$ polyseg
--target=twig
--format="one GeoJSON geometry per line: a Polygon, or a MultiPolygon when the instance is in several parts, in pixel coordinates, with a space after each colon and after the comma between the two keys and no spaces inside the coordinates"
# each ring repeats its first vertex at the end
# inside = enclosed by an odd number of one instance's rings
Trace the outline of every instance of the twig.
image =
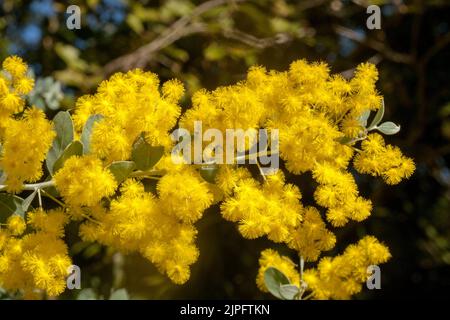
{"type": "MultiPolygon", "coordinates": [[[[54,181],[52,180],[50,181],[48,181],[39,183],[31,184],[27,184],[23,185],[22,190],[29,190],[33,191],[37,189],[40,189],[50,187],[55,185],[54,181]]],[[[0,185],[0,191],[1,191],[7,188],[7,185],[0,185]]]]}
{"type": "Polygon", "coordinates": [[[42,209],[42,202],[41,189],[37,188],[35,190],[37,191],[38,197],[38,201],[40,209],[42,209]]]}
{"type": "Polygon", "coordinates": [[[65,203],[64,203],[51,195],[51,194],[42,189],[41,191],[49,198],[57,203],[63,207],[66,207],[65,203]]]}
{"type": "Polygon", "coordinates": [[[115,59],[107,64],[103,69],[105,74],[108,75],[117,70],[127,70],[134,67],[144,67],[153,57],[156,52],[163,48],[168,46],[183,37],[200,32],[204,32],[206,29],[205,24],[192,22],[196,18],[208,11],[215,8],[229,3],[234,4],[247,1],[248,0],[211,0],[201,4],[193,10],[191,14],[182,17],[176,21],[151,42],[139,48],[135,51],[115,59]]]}
{"type": "Polygon", "coordinates": [[[224,30],[223,33],[224,37],[227,38],[239,41],[249,46],[261,49],[289,42],[292,40],[292,36],[286,33],[279,33],[272,37],[258,38],[250,34],[234,29],[229,30],[224,30]]]}
{"type": "Polygon", "coordinates": [[[384,43],[373,39],[369,39],[353,30],[342,26],[336,26],[334,29],[337,34],[362,44],[366,46],[371,48],[380,53],[385,57],[390,60],[398,63],[409,64],[413,64],[414,60],[411,54],[407,54],[395,51],[389,47],[384,43]]]}

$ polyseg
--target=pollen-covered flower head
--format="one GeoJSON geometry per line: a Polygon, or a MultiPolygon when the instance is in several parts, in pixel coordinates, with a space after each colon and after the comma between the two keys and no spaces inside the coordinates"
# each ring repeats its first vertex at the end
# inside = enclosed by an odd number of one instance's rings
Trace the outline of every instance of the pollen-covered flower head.
{"type": "Polygon", "coordinates": [[[117,187],[117,183],[113,175],[108,169],[104,168],[101,160],[92,155],[82,156],[83,157],[73,156],[67,160],[62,168],[58,170],[54,176],[55,183],[57,188],[66,202],[72,206],[92,206],[98,203],[104,197],[111,196],[115,191],[117,187]]]}

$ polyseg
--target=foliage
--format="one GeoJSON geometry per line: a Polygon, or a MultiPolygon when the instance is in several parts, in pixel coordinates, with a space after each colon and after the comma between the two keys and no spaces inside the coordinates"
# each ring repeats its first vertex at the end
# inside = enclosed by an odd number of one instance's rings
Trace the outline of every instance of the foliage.
{"type": "MultiPolygon", "coordinates": [[[[374,62],[380,71],[379,87],[387,104],[386,117],[403,126],[401,133],[384,139],[399,147],[415,159],[418,169],[410,180],[393,187],[383,184],[364,175],[356,176],[360,192],[375,204],[371,218],[361,223],[350,223],[335,233],[341,241],[329,254],[344,253],[346,243],[355,243],[366,234],[374,234],[389,245],[393,257],[382,269],[382,290],[363,291],[357,298],[398,297],[447,297],[448,267],[450,263],[448,145],[449,138],[448,119],[449,86],[447,73],[449,60],[448,3],[442,0],[428,1],[376,1],[382,7],[382,30],[365,30],[367,1],[292,1],[288,0],[228,2],[196,16],[186,30],[192,31],[152,49],[146,62],[140,65],[139,55],[133,54],[140,48],[154,42],[180,18],[186,21],[187,13],[194,11],[203,1],[113,1],[107,0],[72,1],[82,8],[82,30],[70,31],[65,26],[66,1],[40,0],[27,1],[5,0],[0,5],[0,54],[2,59],[11,54],[19,54],[30,62],[37,76],[36,80],[50,76],[61,81],[64,98],[58,107],[63,110],[74,108],[74,96],[91,93],[101,80],[117,70],[127,71],[137,66],[157,73],[164,80],[176,77],[185,83],[187,94],[181,104],[184,110],[188,105],[190,96],[201,87],[211,89],[240,81],[249,65],[265,65],[270,69],[285,70],[291,61],[301,58],[328,62],[347,79],[353,74],[353,67],[364,61],[374,62]],[[123,56],[131,59],[116,61],[123,56]],[[128,66],[119,62],[131,62],[128,66]]],[[[252,241],[242,240],[234,225],[221,220],[218,206],[214,205],[195,226],[199,230],[197,243],[202,253],[193,267],[189,286],[173,286],[145,261],[132,254],[126,256],[124,264],[117,264],[112,251],[97,245],[81,241],[69,223],[66,236],[74,262],[87,271],[83,275],[83,287],[91,287],[108,298],[112,287],[119,288],[125,285],[137,296],[147,298],[259,298],[266,297],[254,289],[253,283],[259,252],[269,246],[279,249],[296,261],[296,257],[281,247],[262,238],[252,241]],[[118,278],[118,268],[127,274],[118,278]],[[214,277],[204,277],[214,269],[214,277]]],[[[302,177],[285,172],[286,181],[302,188],[303,200],[311,199],[316,187],[302,177]]],[[[32,207],[37,207],[38,197],[31,189],[16,196],[33,199],[32,207]]],[[[145,191],[155,190],[157,180],[145,178],[145,191]]],[[[43,192],[42,201],[46,207],[53,208],[53,201],[43,192]]],[[[58,196],[54,187],[46,187],[46,192],[53,196],[58,196]]],[[[46,107],[47,118],[52,119],[56,112],[46,107]]],[[[65,298],[76,298],[76,291],[64,293],[65,298]]],[[[0,172],[0,185],[7,177],[0,172]]],[[[216,174],[216,169],[201,172],[216,174]]]]}
{"type": "MultiPolygon", "coordinates": [[[[100,84],[96,94],[79,98],[72,116],[67,112],[60,112],[55,117],[52,128],[39,109],[25,107],[22,96],[32,90],[28,85],[25,91],[19,86],[25,74],[27,67],[20,58],[14,56],[4,60],[3,118],[1,167],[7,176],[3,188],[10,194],[34,188],[31,199],[16,201],[3,195],[2,205],[8,208],[6,228],[2,228],[0,279],[3,287],[13,292],[20,291],[25,299],[38,294],[57,296],[64,291],[66,273],[70,264],[67,245],[63,242],[64,226],[71,220],[78,223],[80,237],[86,242],[97,242],[125,253],[138,252],[154,264],[176,284],[184,284],[190,278],[190,266],[198,259],[199,251],[195,244],[196,230],[194,224],[214,201],[213,193],[219,193],[223,199],[221,210],[225,219],[239,223],[239,230],[245,238],[253,239],[264,236],[273,241],[285,243],[306,261],[317,261],[322,252],[334,248],[336,236],[329,231],[316,207],[303,207],[299,187],[285,182],[282,171],[267,176],[262,172],[263,183],[259,183],[246,168],[238,167],[237,157],[242,150],[233,150],[234,163],[219,166],[219,173],[215,178],[216,186],[204,180],[191,164],[186,162],[176,163],[174,157],[183,158],[183,154],[173,154],[173,142],[168,135],[180,116],[180,108],[177,103],[185,91],[178,80],[167,81],[160,87],[156,74],[136,69],[124,74],[118,73],[100,84]],[[51,198],[61,207],[45,210],[40,199],[39,208],[25,214],[37,191],[39,197],[50,186],[55,186],[59,196],[51,198]],[[155,192],[146,192],[143,181],[147,176],[158,180],[155,192]],[[50,174],[41,184],[26,184],[41,180],[44,157],[50,174]],[[21,166],[12,166],[24,155],[28,157],[21,166]],[[14,95],[20,102],[11,103],[10,95],[14,95]],[[18,134],[24,135],[29,141],[18,139],[18,134]],[[21,150],[30,145],[33,152],[21,150]]],[[[353,80],[347,81],[338,76],[330,75],[327,65],[300,60],[292,63],[288,72],[268,72],[262,67],[251,68],[245,81],[233,86],[219,88],[210,93],[202,89],[194,94],[192,107],[185,112],[179,123],[180,127],[191,128],[194,121],[202,121],[205,125],[219,130],[263,127],[271,130],[280,129],[280,154],[289,173],[300,174],[310,171],[318,185],[314,197],[318,205],[327,208],[326,219],[333,227],[343,227],[349,220],[362,221],[370,215],[372,203],[359,196],[353,176],[347,170],[355,149],[354,167],[359,172],[383,176],[387,183],[396,184],[411,175],[415,168],[412,160],[403,156],[398,148],[386,145],[379,134],[367,135],[368,131],[377,129],[385,109],[375,88],[378,73],[373,65],[363,64],[358,67],[353,80]],[[368,118],[369,111],[380,109],[368,129],[361,124],[361,118],[368,118]],[[362,150],[355,148],[355,143],[361,140],[362,150]],[[343,144],[343,136],[352,139],[343,144]]],[[[366,237],[356,246],[348,247],[343,256],[330,261],[325,258],[318,263],[319,274],[313,270],[306,270],[303,281],[292,269],[293,263],[272,253],[267,253],[260,271],[266,281],[262,284],[259,275],[258,286],[263,290],[268,289],[279,298],[300,298],[308,287],[315,298],[348,298],[361,290],[368,265],[386,262],[390,256],[388,249],[374,238],[366,237]],[[279,261],[289,265],[287,277],[280,270],[279,261]],[[323,266],[335,262],[337,266],[327,266],[328,273],[322,274],[323,266]],[[329,269],[339,269],[342,274],[334,274],[329,269]]],[[[272,144],[267,152],[278,152],[272,144]]],[[[244,149],[251,151],[249,143],[244,149]]]]}

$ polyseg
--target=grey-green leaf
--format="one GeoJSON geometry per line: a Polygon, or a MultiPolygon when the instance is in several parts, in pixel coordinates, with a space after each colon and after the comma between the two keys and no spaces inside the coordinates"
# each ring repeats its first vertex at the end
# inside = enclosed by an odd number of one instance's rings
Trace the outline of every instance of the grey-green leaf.
{"type": "Polygon", "coordinates": [[[218,169],[217,165],[210,165],[212,166],[207,165],[209,166],[204,166],[200,168],[199,173],[200,171],[200,174],[204,180],[210,183],[215,183],[215,178],[217,174],[218,170],[218,169]]]}
{"type": "Polygon", "coordinates": [[[132,173],[135,168],[136,167],[134,162],[132,161],[117,161],[108,166],[108,168],[114,176],[118,184],[119,184],[129,177],[128,176],[132,173]]]}
{"type": "Polygon", "coordinates": [[[26,212],[29,208],[37,193],[37,190],[34,190],[28,197],[23,200],[22,207],[23,211],[26,212]]]}
{"type": "Polygon", "coordinates": [[[275,268],[271,267],[268,267],[264,273],[264,276],[265,284],[270,293],[276,297],[280,299],[284,299],[280,292],[280,288],[282,285],[286,285],[290,284],[289,280],[282,272],[275,268]]]}
{"type": "Polygon", "coordinates": [[[119,289],[113,292],[110,297],[109,300],[129,300],[129,296],[126,290],[126,289],[121,288],[123,289],[119,289]]]}
{"type": "Polygon", "coordinates": [[[83,146],[81,142],[79,141],[73,141],[72,143],[67,146],[67,147],[61,155],[56,161],[53,168],[54,173],[55,173],[64,166],[64,164],[70,157],[75,156],[82,156],[83,154],[83,146]]]}
{"type": "Polygon", "coordinates": [[[66,111],[61,111],[53,118],[54,128],[56,132],[56,136],[49,151],[47,155],[46,162],[47,167],[50,173],[53,173],[53,168],[54,164],[59,157],[69,144],[73,141],[74,137],[74,129],[72,120],[69,113],[66,111]]]}
{"type": "Polygon", "coordinates": [[[91,288],[85,288],[87,289],[82,289],[79,293],[77,297],[77,300],[97,300],[97,296],[93,289],[91,288]]]}
{"type": "Polygon", "coordinates": [[[398,133],[400,130],[400,126],[399,126],[392,122],[385,122],[375,128],[386,135],[392,135],[398,133]]]}
{"type": "Polygon", "coordinates": [[[361,126],[366,127],[367,125],[367,121],[370,115],[371,111],[370,110],[367,110],[363,111],[363,112],[358,119],[358,120],[361,125],[361,126]]]}
{"type": "Polygon", "coordinates": [[[291,284],[286,284],[288,285],[281,285],[279,290],[282,297],[287,300],[292,300],[296,299],[300,291],[299,287],[296,286],[291,284]]]}
{"type": "Polygon", "coordinates": [[[10,215],[15,214],[19,215],[24,218],[25,212],[23,209],[23,199],[17,196],[11,194],[5,193],[0,193],[0,223],[4,223],[10,215]]]}
{"type": "Polygon", "coordinates": [[[104,118],[103,117],[103,116],[99,114],[96,114],[89,117],[82,131],[81,140],[82,143],[84,147],[84,154],[88,154],[90,151],[90,142],[93,128],[95,123],[104,118]]]}
{"type": "Polygon", "coordinates": [[[384,99],[382,99],[381,105],[376,114],[370,125],[370,126],[366,129],[371,130],[377,126],[381,121],[384,115],[385,107],[384,103],[384,99]]]}
{"type": "Polygon", "coordinates": [[[152,146],[147,143],[143,137],[140,137],[133,145],[132,155],[132,159],[135,163],[138,170],[149,170],[160,160],[163,155],[164,151],[164,147],[160,146],[152,146]]]}
{"type": "Polygon", "coordinates": [[[352,139],[354,138],[346,137],[348,136],[344,136],[340,138],[337,141],[342,144],[347,145],[354,140],[352,139]]]}

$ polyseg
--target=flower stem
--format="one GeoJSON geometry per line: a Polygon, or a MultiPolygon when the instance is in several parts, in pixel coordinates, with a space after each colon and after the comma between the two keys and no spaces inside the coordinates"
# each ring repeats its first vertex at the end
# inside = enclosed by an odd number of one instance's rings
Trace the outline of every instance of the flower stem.
{"type": "MultiPolygon", "coordinates": [[[[31,184],[27,184],[23,185],[22,190],[28,190],[33,191],[37,189],[41,189],[49,187],[56,185],[55,184],[53,180],[49,180],[51,181],[47,181],[39,183],[31,184]]],[[[0,191],[1,191],[7,188],[7,185],[0,185],[0,191]]]]}

